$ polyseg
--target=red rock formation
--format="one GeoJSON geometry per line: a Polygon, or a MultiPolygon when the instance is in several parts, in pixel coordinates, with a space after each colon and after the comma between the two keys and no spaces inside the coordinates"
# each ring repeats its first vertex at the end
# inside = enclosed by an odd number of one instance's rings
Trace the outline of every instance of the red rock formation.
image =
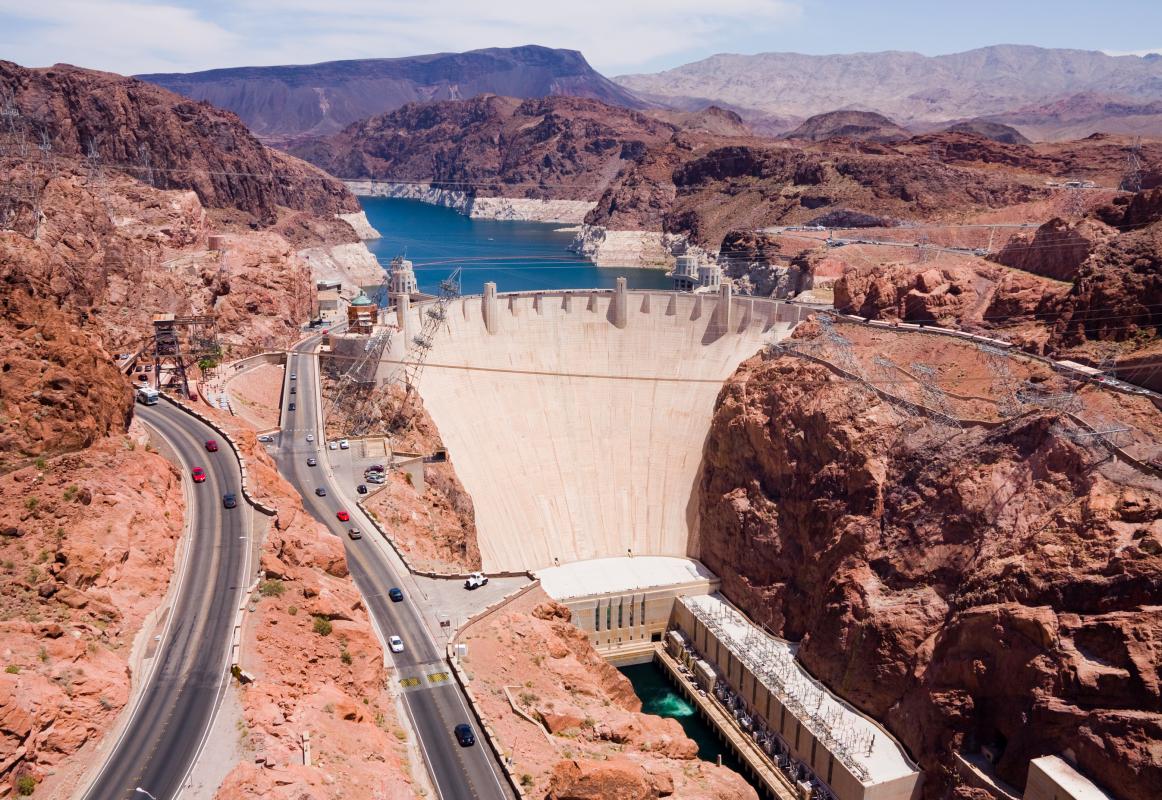
{"type": "Polygon", "coordinates": [[[231,208],[246,212],[265,225],[276,222],[279,205],[325,215],[358,210],[358,204],[342,185],[311,166],[261,145],[233,114],[186,98],[137,79],[64,65],[28,70],[13,63],[0,61],[0,95],[11,97],[22,116],[15,121],[32,150],[47,135],[54,153],[80,158],[97,155],[94,165],[105,171],[122,172],[168,189],[193,189],[206,207],[231,208]]]}
{"type": "Polygon", "coordinates": [[[1065,314],[1058,323],[1057,329],[1060,342],[1065,345],[1076,344],[1084,339],[1122,341],[1138,339],[1146,341],[1156,340],[1162,330],[1162,223],[1156,223],[1144,229],[1124,233],[1096,249],[1093,254],[1079,269],[1065,314]]]}
{"type": "Polygon", "coordinates": [[[36,458],[84,448],[113,433],[124,431],[131,415],[132,398],[121,375],[90,332],[83,331],[51,303],[34,298],[27,289],[19,288],[0,295],[0,334],[6,343],[0,373],[0,473],[36,458]]]}
{"type": "Polygon", "coordinates": [[[3,586],[1,631],[3,671],[0,675],[0,780],[14,782],[21,774],[52,782],[44,791],[66,797],[81,765],[69,758],[85,746],[101,739],[129,699],[131,674],[139,668],[130,659],[136,633],[162,600],[173,567],[174,549],[183,526],[184,498],[176,471],[140,439],[117,435],[99,439],[82,452],[48,458],[0,476],[0,582],[3,586]]]}
{"type": "Polygon", "coordinates": [[[522,101],[510,98],[487,95],[463,102],[417,103],[358,122],[333,137],[290,143],[290,151],[341,177],[430,182],[435,186],[488,196],[591,200],[599,196],[622,162],[669,138],[678,127],[635,111],[582,98],[556,97],[522,101]]]}
{"type": "Polygon", "coordinates": [[[970,259],[950,260],[925,264],[918,262],[881,265],[873,264],[848,268],[835,284],[835,307],[841,311],[871,318],[930,323],[954,327],[1004,326],[1004,316],[1023,322],[1051,312],[1060,296],[1065,294],[1067,288],[1052,285],[1033,276],[1013,272],[970,259]]]}
{"type": "Polygon", "coordinates": [[[952,753],[990,746],[999,752],[997,769],[1004,781],[1023,786],[1029,758],[1071,750],[1083,770],[1120,798],[1152,796],[1162,791],[1162,696],[1157,685],[1162,651],[1162,620],[1153,603],[1162,580],[1162,483],[1109,460],[1103,450],[1064,437],[1053,413],[1029,412],[996,428],[953,431],[914,422],[900,429],[879,398],[861,391],[821,366],[787,356],[746,362],[722,392],[707,444],[701,494],[702,559],[723,578],[726,595],[776,632],[801,641],[800,659],[844,698],[886,723],[926,769],[925,797],[940,798],[952,786],[952,753]]]}
{"type": "Polygon", "coordinates": [[[1060,218],[1053,218],[1039,227],[1032,236],[1019,235],[1010,239],[998,253],[990,258],[994,261],[1029,272],[1062,281],[1072,281],[1081,265],[1097,247],[1112,238],[1116,232],[1103,224],[1086,219],[1072,224],[1060,218]]]}
{"type": "Polygon", "coordinates": [[[784,134],[784,138],[817,142],[832,139],[845,139],[883,143],[897,142],[909,138],[909,132],[881,114],[873,112],[850,110],[838,110],[811,116],[796,128],[784,134]]]}

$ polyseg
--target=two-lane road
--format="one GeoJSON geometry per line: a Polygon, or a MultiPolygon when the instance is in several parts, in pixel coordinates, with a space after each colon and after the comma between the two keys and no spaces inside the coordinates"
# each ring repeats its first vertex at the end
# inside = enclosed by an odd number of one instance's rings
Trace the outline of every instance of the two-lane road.
{"type": "Polygon", "coordinates": [[[370,520],[350,501],[355,487],[337,486],[325,467],[326,453],[318,426],[317,360],[311,352],[317,344],[317,338],[302,343],[289,355],[287,371],[297,375],[297,394],[284,396],[284,404],[295,402],[294,412],[285,404],[282,416],[283,428],[276,455],[280,471],[300,492],[307,510],[344,541],[351,574],[383,639],[397,634],[405,643],[403,653],[388,653],[396,669],[394,676],[440,797],[444,800],[512,797],[453,677],[441,646],[434,641],[416,606],[419,597],[405,596],[404,602],[392,602],[387,594],[391,588],[404,586],[377,542],[370,520]],[[476,746],[460,747],[453,734],[454,725],[470,722],[478,737],[476,746]],[[352,526],[364,532],[363,540],[351,540],[345,534],[352,526]],[[336,514],[342,508],[352,515],[349,523],[338,522],[336,514]],[[319,465],[308,467],[307,458],[314,455],[319,465]],[[319,486],[327,491],[325,498],[314,494],[319,486]],[[307,433],[315,437],[314,443],[306,440],[307,433]]]}
{"type": "MultiPolygon", "coordinates": [[[[247,509],[241,495],[239,465],[228,445],[220,441],[219,452],[206,452],[205,441],[221,437],[197,419],[164,402],[154,406],[137,406],[138,417],[167,441],[175,451],[193,500],[187,511],[190,536],[175,598],[146,683],[117,742],[83,797],[87,800],[110,800],[146,796],[137,792],[138,787],[160,800],[175,797],[198,752],[226,686],[234,616],[241,600],[248,543],[247,509]],[[194,466],[202,466],[208,475],[204,483],[193,484],[189,473],[194,466]],[[237,508],[223,508],[223,495],[229,491],[238,496],[237,508]]],[[[145,513],[163,513],[164,509],[144,509],[145,513]]]]}

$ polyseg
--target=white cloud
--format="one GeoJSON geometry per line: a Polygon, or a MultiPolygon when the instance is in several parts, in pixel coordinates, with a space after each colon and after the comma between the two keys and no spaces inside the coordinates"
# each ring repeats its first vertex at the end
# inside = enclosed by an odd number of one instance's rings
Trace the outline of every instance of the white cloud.
{"type": "Polygon", "coordinates": [[[1129,55],[1142,57],[1153,54],[1158,55],[1162,55],[1162,47],[1157,48],[1129,51],[1101,50],[1103,53],[1110,56],[1129,56],[1129,55]]]}
{"type": "Polygon", "coordinates": [[[130,0],[118,2],[91,2],[87,0],[53,0],[38,3],[25,0],[0,0],[0,52],[7,58],[29,66],[41,66],[61,62],[128,74],[154,68],[183,69],[192,64],[203,64],[236,51],[242,42],[237,35],[202,17],[194,10],[173,4],[137,2],[130,0]]]}
{"type": "Polygon", "coordinates": [[[590,0],[583,4],[554,3],[549,0],[426,0],[332,0],[324,4],[314,0],[219,0],[151,2],[147,0],[42,0],[40,6],[26,0],[0,0],[0,52],[5,57],[34,67],[60,61],[121,72],[179,71],[254,64],[308,63],[335,59],[402,56],[430,52],[534,44],[580,50],[596,68],[611,75],[659,60],[726,49],[743,34],[749,37],[795,23],[802,15],[801,0],[590,0]]]}

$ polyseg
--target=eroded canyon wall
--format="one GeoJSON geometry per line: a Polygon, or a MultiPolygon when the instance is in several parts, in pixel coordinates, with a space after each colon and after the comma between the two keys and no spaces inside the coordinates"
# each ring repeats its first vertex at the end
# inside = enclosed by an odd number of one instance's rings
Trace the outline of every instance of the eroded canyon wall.
{"type": "Polygon", "coordinates": [[[1162,662],[1162,617],[1156,604],[1162,577],[1162,482],[1109,459],[1104,450],[1064,435],[1058,412],[1033,409],[994,428],[901,424],[883,401],[820,365],[789,355],[745,362],[721,394],[708,441],[701,497],[703,561],[723,578],[725,594],[779,635],[802,640],[800,659],[837,693],[888,725],[928,773],[925,796],[942,798],[954,789],[953,754],[992,746],[1001,754],[996,768],[1004,780],[1023,787],[1029,758],[1071,750],[1083,770],[1121,798],[1156,796],[1162,791],[1160,666],[1162,662]]]}

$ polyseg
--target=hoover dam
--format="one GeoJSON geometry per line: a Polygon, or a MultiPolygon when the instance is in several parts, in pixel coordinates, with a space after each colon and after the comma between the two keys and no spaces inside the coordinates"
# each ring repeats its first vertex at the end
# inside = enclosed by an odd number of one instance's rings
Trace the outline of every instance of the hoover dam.
{"type": "MultiPolygon", "coordinates": [[[[710,294],[628,290],[622,278],[615,290],[496,293],[494,285],[486,285],[484,295],[453,299],[435,332],[417,388],[475,505],[480,550],[486,571],[532,570],[589,559],[643,555],[698,557],[698,520],[694,492],[717,393],[739,363],[790,332],[805,309],[778,301],[732,297],[729,286],[710,294]]],[[[405,296],[396,309],[402,335],[395,336],[383,369],[391,370],[414,355],[410,351],[432,303],[410,304],[405,296]]]]}

